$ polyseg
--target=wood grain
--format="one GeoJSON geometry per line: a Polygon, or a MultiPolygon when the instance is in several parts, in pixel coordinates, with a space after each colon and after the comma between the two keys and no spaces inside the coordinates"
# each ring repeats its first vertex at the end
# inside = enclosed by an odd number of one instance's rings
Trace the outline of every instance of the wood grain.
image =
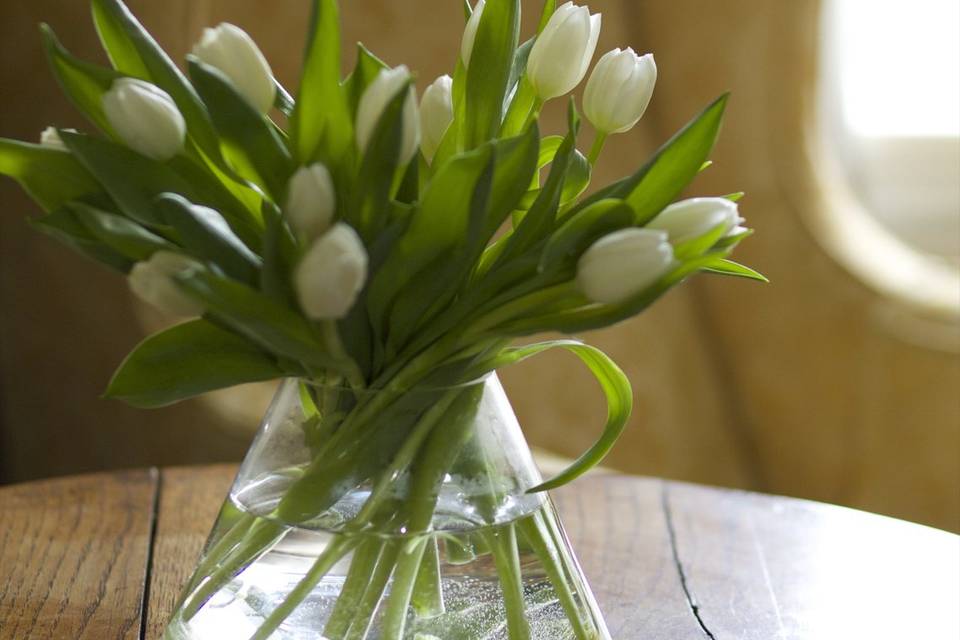
{"type": "Polygon", "coordinates": [[[159,640],[184,585],[189,578],[236,472],[235,464],[199,468],[172,468],[163,470],[159,490],[158,513],[149,583],[149,601],[146,608],[144,638],[159,640]]]}
{"type": "Polygon", "coordinates": [[[697,604],[696,617],[710,637],[744,640],[863,640],[952,640],[960,637],[960,546],[956,535],[884,517],[810,502],[680,484],[665,484],[663,497],[675,545],[677,560],[691,603],[697,604]]]}
{"type": "Polygon", "coordinates": [[[148,563],[158,475],[155,471],[135,471],[42,481],[0,490],[0,640],[134,640],[140,638],[143,588],[148,563]]]}

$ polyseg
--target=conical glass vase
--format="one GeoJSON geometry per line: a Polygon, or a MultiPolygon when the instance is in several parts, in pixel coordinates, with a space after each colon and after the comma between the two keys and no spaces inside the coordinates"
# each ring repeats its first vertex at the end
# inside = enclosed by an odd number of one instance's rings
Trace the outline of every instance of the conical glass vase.
{"type": "Polygon", "coordinates": [[[495,374],[481,381],[452,388],[388,389],[360,392],[288,379],[280,388],[224,504],[195,571],[168,626],[164,639],[324,640],[603,640],[610,636],[547,494],[527,492],[542,481],[509,403],[495,374]]]}

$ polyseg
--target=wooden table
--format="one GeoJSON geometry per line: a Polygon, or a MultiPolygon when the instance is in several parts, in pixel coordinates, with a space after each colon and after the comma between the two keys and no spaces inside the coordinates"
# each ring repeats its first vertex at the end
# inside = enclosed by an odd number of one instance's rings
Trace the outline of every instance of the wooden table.
{"type": "MultiPolygon", "coordinates": [[[[956,640],[960,635],[960,538],[951,534],[879,516],[809,502],[647,479],[596,475],[558,492],[556,496],[566,526],[616,640],[956,640]]],[[[236,468],[230,466],[121,472],[51,480],[0,489],[0,640],[159,638],[173,601],[191,569],[236,468]]]]}

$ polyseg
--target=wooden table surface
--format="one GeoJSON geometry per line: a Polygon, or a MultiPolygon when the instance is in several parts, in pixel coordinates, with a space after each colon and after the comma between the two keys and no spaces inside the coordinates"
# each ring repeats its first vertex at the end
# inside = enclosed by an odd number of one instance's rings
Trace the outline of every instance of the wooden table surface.
{"type": "MultiPolygon", "coordinates": [[[[809,502],[647,479],[595,475],[555,494],[564,522],[616,640],[957,640],[960,635],[960,539],[955,535],[875,515],[809,502]]],[[[216,466],[121,472],[58,479],[0,488],[0,640],[80,639],[157,639],[182,583],[187,579],[236,467],[216,466]]]]}

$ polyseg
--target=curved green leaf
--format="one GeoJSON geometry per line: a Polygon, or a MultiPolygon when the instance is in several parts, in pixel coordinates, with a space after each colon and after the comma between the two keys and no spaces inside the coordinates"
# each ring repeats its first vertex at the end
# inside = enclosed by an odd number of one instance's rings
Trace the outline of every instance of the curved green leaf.
{"type": "Polygon", "coordinates": [[[175,246],[163,238],[152,233],[142,226],[125,217],[78,202],[68,205],[77,220],[97,239],[109,248],[134,261],[145,261],[156,252],[163,250],[176,250],[175,246]]]}
{"type": "Polygon", "coordinates": [[[204,304],[208,311],[225,325],[274,354],[318,368],[337,368],[338,364],[325,350],[311,324],[298,313],[269,297],[243,284],[215,274],[205,269],[196,269],[176,277],[177,281],[184,290],[204,304]]]}
{"type": "Polygon", "coordinates": [[[21,186],[45,211],[50,212],[62,207],[66,203],[89,195],[102,193],[102,189],[92,175],[69,153],[35,144],[0,138],[0,174],[5,175],[17,181],[21,186]]]}
{"type": "Polygon", "coordinates": [[[226,274],[238,280],[254,286],[259,284],[261,262],[260,258],[247,248],[243,243],[232,231],[223,219],[205,215],[210,212],[199,209],[183,197],[175,194],[163,194],[158,199],[157,206],[163,221],[176,230],[180,242],[189,254],[198,259],[214,264],[226,274]]]}
{"type": "Polygon", "coordinates": [[[47,234],[81,254],[112,269],[124,274],[128,273],[133,265],[132,261],[105,245],[80,222],[71,210],[64,208],[30,221],[31,226],[47,234]]]}
{"type": "Polygon", "coordinates": [[[203,63],[193,56],[188,56],[189,72],[198,92],[209,109],[215,125],[223,143],[226,156],[239,174],[262,188],[278,203],[283,197],[289,180],[295,169],[295,165],[284,141],[271,123],[240,94],[229,79],[220,71],[203,63]]]}
{"type": "Polygon", "coordinates": [[[659,149],[653,157],[636,173],[599,191],[569,212],[566,216],[571,216],[600,199],[619,198],[628,202],[635,212],[635,224],[641,227],[677,198],[698,173],[711,152],[717,140],[729,94],[725,94],[716,100],[659,149]]]}
{"type": "Polygon", "coordinates": [[[147,338],[129,354],[111,380],[104,397],[122,400],[139,408],[158,408],[211,391],[247,383],[276,379],[286,375],[273,358],[246,339],[201,319],[178,325],[147,338]]]}
{"type": "Polygon", "coordinates": [[[575,340],[557,340],[503,350],[494,357],[479,364],[467,374],[466,379],[475,379],[488,372],[520,362],[551,349],[562,348],[576,355],[589,369],[600,385],[607,401],[607,418],[601,435],[592,447],[580,456],[571,466],[555,477],[529,490],[532,493],[553,489],[571,482],[599,464],[607,455],[621,435],[632,413],[633,403],[632,389],[628,379],[616,363],[600,350],[575,340]]]}
{"type": "Polygon", "coordinates": [[[82,61],[73,56],[60,44],[53,31],[47,24],[41,24],[40,29],[44,48],[52,71],[62,89],[75,107],[103,132],[113,136],[113,131],[102,107],[102,96],[109,90],[116,79],[124,76],[113,70],[82,61]]]}

